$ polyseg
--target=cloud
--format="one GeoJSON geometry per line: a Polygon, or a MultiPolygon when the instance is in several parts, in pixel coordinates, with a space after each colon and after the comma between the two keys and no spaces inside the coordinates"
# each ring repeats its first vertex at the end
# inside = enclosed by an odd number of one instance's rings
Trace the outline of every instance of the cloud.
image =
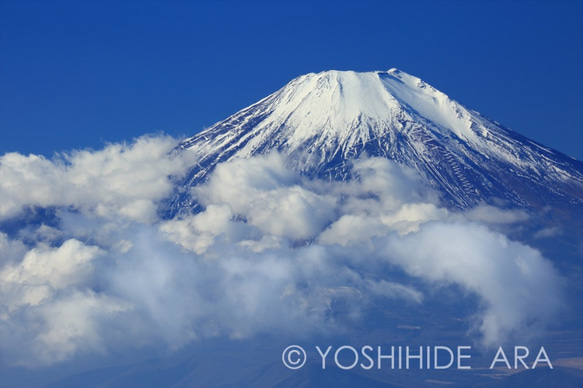
{"type": "Polygon", "coordinates": [[[534,234],[534,238],[540,239],[541,238],[546,238],[555,236],[561,234],[561,229],[558,227],[547,227],[549,228],[544,228],[538,231],[534,234]]]}
{"type": "Polygon", "coordinates": [[[206,186],[194,188],[194,196],[204,205],[219,204],[227,206],[234,215],[244,215],[248,224],[256,227],[264,233],[298,240],[312,238],[324,228],[335,216],[334,207],[336,199],[332,196],[306,189],[302,184],[304,180],[297,174],[287,169],[283,158],[276,154],[249,159],[238,159],[218,165],[206,186]]]}
{"type": "Polygon", "coordinates": [[[513,334],[527,335],[532,333],[535,325],[547,322],[561,308],[561,281],[550,262],[544,259],[537,250],[513,241],[476,223],[454,223],[432,222],[423,225],[419,231],[405,236],[391,236],[379,242],[379,249],[387,260],[402,267],[409,274],[439,284],[456,284],[479,296],[486,305],[477,320],[478,329],[486,346],[493,346],[513,334]]]}
{"type": "Polygon", "coordinates": [[[2,195],[0,206],[0,220],[16,216],[28,207],[49,207],[53,206],[72,207],[87,215],[94,215],[110,218],[125,217],[132,220],[152,222],[156,220],[157,201],[169,195],[172,189],[172,182],[169,176],[183,173],[190,153],[175,154],[170,152],[175,145],[175,140],[169,137],[156,137],[144,136],[129,144],[111,144],[98,151],[84,150],[61,154],[51,160],[35,155],[26,156],[16,153],[5,154],[0,159],[0,191],[2,195]]]}
{"type": "Polygon", "coordinates": [[[466,211],[463,215],[465,219],[472,221],[481,222],[489,224],[508,224],[525,221],[529,219],[528,213],[522,210],[504,210],[488,205],[483,204],[475,207],[473,209],[466,211]]]}
{"type": "Polygon", "coordinates": [[[79,355],[144,348],[177,349],[197,339],[218,336],[240,338],[262,333],[306,334],[347,329],[361,320],[364,307],[388,301],[405,307],[427,303],[426,289],[418,285],[446,286],[453,284],[481,299],[476,309],[476,329],[484,344],[490,344],[526,327],[533,330],[555,315],[561,294],[560,280],[550,263],[538,251],[511,240],[485,226],[498,222],[518,222],[524,215],[488,207],[460,214],[441,207],[437,194],[426,188],[414,171],[381,158],[363,158],[352,163],[353,181],[337,182],[309,179],[287,168],[283,156],[275,154],[247,159],[237,159],[218,165],[205,185],[191,189],[192,198],[203,206],[201,212],[163,220],[158,216],[160,203],[173,191],[173,177],[185,174],[196,155],[172,153],[176,141],[165,136],[141,138],[130,144],[111,144],[100,150],[71,152],[50,160],[34,155],[6,154],[0,158],[0,187],[3,197],[0,219],[14,226],[0,235],[0,333],[3,339],[3,363],[14,365],[42,365],[68,360],[79,355]],[[42,217],[17,221],[31,208],[50,208],[51,222],[42,217]],[[394,276],[395,268],[409,276],[394,276]]]}
{"type": "MultiPolygon", "coordinates": [[[[43,243],[25,252],[18,246],[16,255],[23,255],[22,261],[5,263],[0,270],[0,294],[2,298],[2,307],[0,315],[0,330],[4,352],[12,356],[11,363],[17,365],[45,365],[69,359],[79,351],[103,351],[101,317],[128,309],[127,303],[114,300],[105,295],[100,295],[89,287],[94,277],[93,262],[106,253],[98,247],[86,245],[76,239],[70,239],[58,247],[50,247],[43,243]]],[[[19,241],[9,241],[4,234],[2,248],[9,244],[20,245],[19,241]]]]}
{"type": "Polygon", "coordinates": [[[44,304],[31,311],[40,324],[35,336],[31,338],[29,333],[21,333],[26,341],[16,345],[27,344],[30,348],[33,358],[30,353],[27,360],[19,360],[18,364],[27,365],[46,365],[68,360],[77,355],[90,352],[105,353],[110,345],[105,340],[112,340],[107,331],[115,327],[115,321],[121,313],[130,309],[128,303],[88,290],[83,292],[79,291],[74,291],[61,296],[50,303],[44,304]]]}
{"type": "Polygon", "coordinates": [[[9,312],[23,305],[37,306],[56,292],[76,283],[82,283],[91,274],[91,266],[90,262],[103,252],[97,247],[89,247],[74,239],[66,240],[59,248],[52,248],[42,244],[25,253],[22,261],[18,265],[8,264],[0,270],[1,287],[5,305],[9,312]]]}

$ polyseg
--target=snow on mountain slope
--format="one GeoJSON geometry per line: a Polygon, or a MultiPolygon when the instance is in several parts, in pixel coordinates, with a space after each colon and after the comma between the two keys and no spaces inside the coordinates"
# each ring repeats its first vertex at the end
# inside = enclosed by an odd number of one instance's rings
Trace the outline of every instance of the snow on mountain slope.
{"type": "Polygon", "coordinates": [[[549,206],[583,209],[583,163],[540,145],[470,110],[419,79],[396,69],[385,72],[330,71],[300,76],[278,91],[183,142],[178,149],[188,149],[196,155],[196,161],[171,203],[171,215],[192,206],[184,192],[190,187],[204,182],[216,164],[238,157],[246,158],[276,150],[287,156],[289,166],[309,176],[332,179],[346,179],[350,177],[349,167],[350,161],[363,155],[382,156],[416,169],[429,185],[441,192],[445,200],[455,207],[468,208],[484,202],[499,205],[516,206],[532,210],[549,206]]]}

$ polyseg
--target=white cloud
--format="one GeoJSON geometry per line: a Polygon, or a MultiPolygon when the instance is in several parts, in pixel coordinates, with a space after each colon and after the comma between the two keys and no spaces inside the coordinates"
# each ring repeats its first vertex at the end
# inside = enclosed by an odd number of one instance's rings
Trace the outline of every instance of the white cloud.
{"type": "Polygon", "coordinates": [[[107,351],[108,345],[104,340],[109,336],[106,332],[112,325],[111,321],[117,319],[120,313],[127,311],[131,307],[125,302],[113,299],[105,295],[100,295],[91,291],[80,292],[76,291],[56,299],[53,303],[44,304],[32,312],[43,322],[42,328],[29,344],[34,354],[26,363],[51,364],[70,359],[79,353],[95,352],[102,353],[107,351]]]}
{"type": "Polygon", "coordinates": [[[478,327],[485,345],[492,346],[514,334],[527,335],[536,327],[531,326],[545,322],[561,308],[561,280],[550,262],[544,259],[537,250],[513,241],[480,225],[472,223],[449,223],[437,222],[426,224],[417,232],[400,237],[392,235],[381,243],[383,255],[387,260],[400,266],[411,275],[440,284],[456,284],[480,296],[487,306],[479,318],[478,327]]]}
{"type": "Polygon", "coordinates": [[[0,256],[0,265],[4,266],[7,265],[11,265],[20,261],[27,251],[25,244],[18,240],[11,240],[6,233],[0,232],[0,252],[3,252],[0,256]]]}
{"type": "Polygon", "coordinates": [[[287,237],[295,240],[312,238],[335,216],[334,211],[335,198],[306,189],[301,185],[304,180],[297,174],[286,169],[283,158],[276,154],[248,159],[238,159],[218,165],[207,185],[193,189],[194,196],[205,205],[219,204],[226,205],[231,209],[234,215],[244,215],[248,224],[259,228],[262,232],[282,237],[287,237]]]}
{"type": "Polygon", "coordinates": [[[18,264],[7,264],[0,271],[0,286],[3,302],[8,309],[9,313],[23,305],[36,306],[40,305],[44,299],[51,297],[54,293],[72,284],[81,283],[91,274],[91,261],[99,255],[104,253],[97,247],[89,247],[76,240],[72,239],[65,241],[59,248],[52,248],[43,244],[25,253],[22,261],[18,264]]]}
{"type": "MultiPolygon", "coordinates": [[[[15,365],[48,365],[69,359],[79,351],[102,351],[106,349],[101,338],[103,327],[102,317],[128,309],[127,302],[114,300],[106,295],[99,295],[88,287],[95,278],[93,262],[106,253],[96,246],[88,246],[75,239],[66,240],[60,247],[53,248],[42,243],[24,253],[20,247],[16,251],[23,256],[19,263],[13,262],[3,265],[0,271],[0,297],[2,301],[2,309],[0,315],[0,332],[3,350],[12,356],[10,362],[15,365]]],[[[7,244],[18,245],[18,242],[10,241],[7,244]]],[[[5,238],[2,247],[6,246],[5,238]]]]}
{"type": "Polygon", "coordinates": [[[391,279],[386,266],[398,267],[418,282],[442,285],[455,284],[480,297],[487,308],[480,312],[477,329],[488,344],[532,323],[544,323],[555,311],[560,293],[559,279],[549,262],[533,249],[511,241],[479,224],[522,221],[521,214],[484,207],[460,216],[440,207],[436,194],[425,188],[413,171],[381,158],[364,158],[353,163],[353,174],[358,178],[348,182],[309,180],[287,169],[280,154],[237,160],[218,165],[206,184],[191,191],[204,208],[200,213],[162,221],[157,217],[158,203],[172,192],[171,175],[179,176],[186,171],[191,155],[170,153],[175,141],[166,137],[143,137],[128,145],[112,144],[101,150],[72,152],[52,161],[33,155],[6,154],[0,160],[0,188],[3,196],[0,220],[18,216],[29,207],[53,207],[58,222],[50,225],[26,226],[11,235],[0,233],[1,334],[12,338],[5,346],[3,363],[33,365],[69,360],[78,354],[150,346],[180,347],[197,338],[221,335],[244,337],[263,332],[294,333],[329,332],[360,318],[361,306],[386,299],[405,304],[425,304],[426,296],[404,279],[391,279]],[[334,304],[341,302],[348,312],[344,320],[335,318],[334,304]]]}
{"type": "Polygon", "coordinates": [[[180,154],[169,153],[175,144],[175,140],[168,137],[152,137],[144,136],[129,144],[111,144],[99,151],[82,150],[64,154],[51,161],[41,156],[33,155],[26,156],[16,153],[5,154],[0,159],[0,190],[2,197],[0,204],[0,220],[16,216],[28,207],[72,206],[85,214],[111,218],[123,216],[133,220],[151,222],[156,220],[157,201],[169,195],[172,189],[172,183],[168,176],[183,173],[190,154],[187,152],[180,154]]]}

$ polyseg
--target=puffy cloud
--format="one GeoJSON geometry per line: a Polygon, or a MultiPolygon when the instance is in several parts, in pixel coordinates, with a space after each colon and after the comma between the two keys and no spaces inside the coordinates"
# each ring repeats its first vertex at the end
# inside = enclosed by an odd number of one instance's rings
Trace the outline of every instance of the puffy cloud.
{"type": "Polygon", "coordinates": [[[218,166],[209,180],[208,184],[194,189],[194,195],[203,205],[220,204],[227,205],[235,215],[245,215],[247,223],[258,228],[264,233],[298,240],[313,238],[335,215],[334,211],[335,197],[323,194],[304,188],[302,184],[304,180],[298,174],[286,169],[283,158],[276,154],[249,159],[236,159],[218,166]]]}
{"type": "Polygon", "coordinates": [[[561,281],[551,263],[543,258],[537,250],[513,241],[480,225],[473,223],[454,223],[432,222],[422,226],[418,232],[402,236],[390,236],[381,242],[379,250],[387,260],[398,265],[411,275],[439,284],[456,284],[478,295],[485,303],[485,309],[479,316],[477,324],[482,337],[482,342],[487,346],[492,346],[514,334],[526,335],[531,334],[538,324],[548,321],[561,308],[561,281]]]}
{"type": "MultiPolygon", "coordinates": [[[[2,301],[2,307],[0,315],[0,332],[3,338],[2,345],[11,355],[22,354],[12,360],[15,365],[45,365],[69,359],[79,350],[104,350],[101,339],[100,316],[127,309],[126,302],[112,300],[107,296],[98,294],[89,288],[94,276],[93,262],[106,253],[96,246],[88,246],[77,240],[71,238],[58,247],[51,247],[41,243],[36,247],[25,252],[19,246],[15,251],[24,256],[20,262],[11,262],[2,266],[0,270],[0,294],[2,301]],[[27,348],[30,353],[20,354],[27,348]]],[[[3,235],[2,249],[8,244],[21,245],[17,242],[9,241],[3,235]]]]}
{"type": "Polygon", "coordinates": [[[22,242],[18,240],[11,240],[6,233],[0,232],[0,252],[2,252],[2,255],[0,255],[0,265],[4,266],[12,263],[19,262],[24,255],[27,251],[26,245],[22,242]]]}
{"type": "Polygon", "coordinates": [[[65,241],[59,248],[51,248],[43,244],[27,252],[19,264],[9,264],[0,269],[0,278],[2,282],[0,288],[5,304],[9,312],[23,305],[38,306],[44,299],[48,298],[57,291],[75,283],[82,283],[90,274],[91,270],[90,261],[103,252],[97,247],[88,247],[75,239],[65,241]]]}
{"type": "Polygon", "coordinates": [[[190,156],[188,152],[178,154],[169,152],[175,145],[175,140],[169,137],[154,137],[144,136],[129,144],[111,144],[99,151],[84,150],[58,155],[53,161],[37,155],[26,156],[16,153],[5,154],[0,159],[0,191],[2,195],[0,206],[0,220],[16,216],[28,207],[48,207],[52,206],[73,207],[88,215],[93,214],[103,217],[113,218],[123,216],[133,220],[153,222],[156,218],[157,201],[169,195],[172,189],[172,183],[168,176],[182,174],[190,156]]]}
{"type": "Polygon", "coordinates": [[[234,214],[230,206],[226,204],[215,205],[210,203],[203,212],[196,215],[186,216],[178,220],[165,221],[161,224],[160,229],[167,239],[181,246],[185,249],[201,254],[207,251],[214,244],[216,239],[222,236],[226,241],[239,240],[242,236],[250,233],[252,228],[245,224],[232,222],[234,214]]]}
{"type": "Polygon", "coordinates": [[[426,188],[414,172],[382,158],[364,158],[353,162],[352,172],[356,179],[345,182],[332,182],[306,178],[286,168],[284,157],[278,154],[231,161],[218,165],[206,184],[192,189],[192,197],[204,207],[200,213],[167,220],[157,219],[158,205],[172,190],[172,177],[185,173],[193,155],[172,153],[175,142],[167,137],[143,137],[130,144],[112,144],[101,150],[72,152],[51,160],[32,155],[6,154],[0,160],[0,189],[3,194],[0,221],[23,215],[28,207],[51,207],[55,222],[36,225],[24,224],[17,232],[0,233],[0,293],[1,301],[0,330],[3,338],[9,337],[2,363],[29,365],[46,364],[70,359],[79,354],[151,346],[177,348],[197,338],[222,335],[238,338],[265,332],[302,334],[339,329],[359,320],[364,306],[389,300],[393,303],[423,305],[427,298],[419,284],[444,285],[454,284],[479,297],[485,307],[477,312],[476,326],[484,343],[490,344],[528,325],[546,322],[559,305],[560,281],[551,264],[533,249],[512,241],[482,224],[522,221],[523,215],[490,207],[465,213],[453,213],[440,206],[437,195],[426,188]],[[345,315],[338,318],[335,306],[342,304],[345,315]],[[391,267],[410,275],[393,277],[391,267]]]}

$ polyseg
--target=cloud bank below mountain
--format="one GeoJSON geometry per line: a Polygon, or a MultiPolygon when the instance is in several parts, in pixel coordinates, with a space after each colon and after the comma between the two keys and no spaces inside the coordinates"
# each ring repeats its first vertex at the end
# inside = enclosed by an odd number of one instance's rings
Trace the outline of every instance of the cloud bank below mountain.
{"type": "Polygon", "coordinates": [[[181,153],[170,152],[177,143],[173,138],[147,136],[128,144],[111,144],[100,150],[75,151],[49,159],[34,155],[6,154],[0,158],[1,225],[0,240],[0,332],[4,365],[46,365],[68,360],[80,354],[99,354],[148,347],[177,349],[199,338],[218,336],[241,338],[261,333],[306,334],[346,329],[347,321],[335,319],[334,301],[342,300],[348,307],[348,320],[360,321],[363,306],[385,300],[422,306],[431,287],[454,285],[479,299],[474,318],[476,341],[491,347],[519,331],[533,330],[552,320],[561,305],[561,280],[551,263],[534,249],[511,240],[488,226],[525,220],[525,213],[482,207],[463,213],[453,213],[440,205],[438,195],[425,187],[413,171],[382,158],[363,158],[353,162],[352,171],[358,179],[342,182],[308,179],[288,169],[281,154],[234,160],[218,165],[206,184],[192,189],[191,196],[204,207],[202,212],[164,220],[158,209],[172,191],[174,177],[183,176],[193,159],[187,150],[181,153]],[[409,274],[409,278],[392,278],[392,267],[409,274]],[[418,281],[429,286],[421,290],[418,281]]]}

